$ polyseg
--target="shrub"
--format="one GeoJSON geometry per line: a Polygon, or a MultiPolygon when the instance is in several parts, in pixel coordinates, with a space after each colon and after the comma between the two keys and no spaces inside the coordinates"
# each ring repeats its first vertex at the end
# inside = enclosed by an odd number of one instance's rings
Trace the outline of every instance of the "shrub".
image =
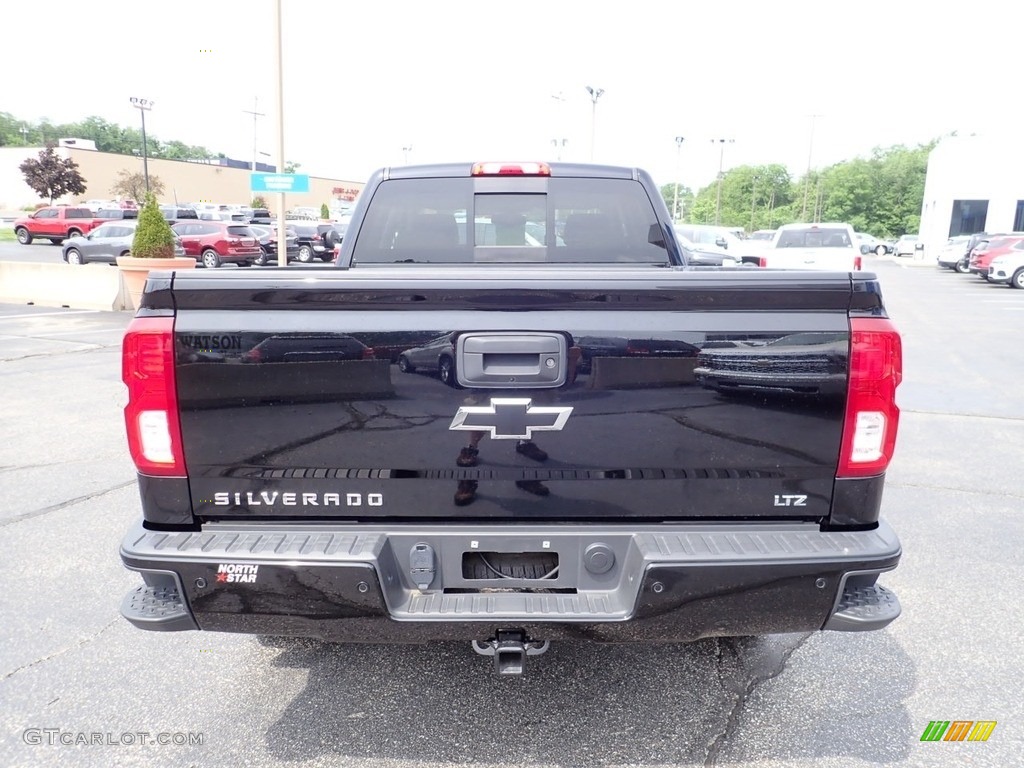
{"type": "Polygon", "coordinates": [[[131,255],[138,258],[172,258],[174,254],[174,236],[170,226],[159,209],[154,195],[148,193],[143,207],[139,212],[137,225],[131,251],[131,255]]]}

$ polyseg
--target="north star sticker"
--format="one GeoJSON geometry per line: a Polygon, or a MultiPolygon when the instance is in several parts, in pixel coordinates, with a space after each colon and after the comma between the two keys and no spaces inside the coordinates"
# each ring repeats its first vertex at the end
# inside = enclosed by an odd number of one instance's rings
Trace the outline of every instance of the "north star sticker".
{"type": "Polygon", "coordinates": [[[532,406],[532,400],[528,398],[496,398],[491,400],[489,406],[464,406],[459,408],[449,428],[453,430],[489,432],[491,439],[530,439],[534,431],[559,431],[563,429],[573,409],[569,406],[532,406]]]}

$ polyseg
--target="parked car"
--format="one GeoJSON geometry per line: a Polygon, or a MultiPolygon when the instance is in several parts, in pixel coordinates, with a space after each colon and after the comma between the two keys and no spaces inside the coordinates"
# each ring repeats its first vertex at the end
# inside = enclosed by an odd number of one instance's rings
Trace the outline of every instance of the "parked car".
{"type": "Polygon", "coordinates": [[[171,227],[181,238],[186,255],[196,257],[204,267],[215,268],[226,262],[236,263],[240,266],[249,266],[255,262],[261,254],[257,236],[247,225],[227,222],[197,221],[180,221],[171,227]]]}
{"type": "MultiPolygon", "coordinates": [[[[87,235],[70,238],[64,242],[62,252],[63,259],[67,264],[80,265],[90,262],[103,262],[113,264],[119,256],[129,256],[138,223],[138,219],[125,219],[102,224],[87,235]]],[[[179,236],[175,235],[174,256],[181,257],[186,255],[179,236]]]]}
{"type": "Polygon", "coordinates": [[[748,241],[755,241],[770,242],[774,237],[776,230],[774,229],[766,229],[762,230],[757,230],[751,233],[747,238],[748,241]]]}
{"type": "Polygon", "coordinates": [[[107,220],[133,220],[137,219],[139,211],[135,209],[115,207],[117,208],[101,208],[96,213],[96,218],[107,220]]]}
{"type": "Polygon", "coordinates": [[[1024,289],[1024,249],[1015,246],[1009,252],[995,256],[989,265],[989,271],[988,278],[989,282],[1008,284],[1011,288],[1024,289]]]}
{"type": "Polygon", "coordinates": [[[301,263],[310,263],[317,259],[330,262],[333,258],[335,245],[340,242],[341,238],[333,224],[304,223],[299,221],[293,221],[289,227],[295,231],[298,245],[297,258],[301,263]]]}
{"type": "Polygon", "coordinates": [[[159,206],[160,210],[166,220],[171,221],[175,221],[185,219],[191,219],[195,220],[199,218],[197,211],[193,208],[180,206],[159,206]]]}
{"type": "Polygon", "coordinates": [[[721,251],[728,254],[738,262],[757,264],[761,252],[768,243],[763,240],[742,240],[730,228],[710,225],[688,224],[675,225],[676,232],[689,240],[704,252],[712,252],[721,251]]]}
{"type": "MultiPolygon", "coordinates": [[[[276,262],[278,254],[278,243],[276,227],[254,224],[249,224],[249,228],[257,235],[261,251],[260,255],[253,263],[258,266],[263,266],[272,261],[276,262]]],[[[286,248],[289,261],[297,256],[299,247],[297,237],[293,228],[286,227],[286,248]]]]}
{"type": "Polygon", "coordinates": [[[909,256],[913,256],[917,250],[923,250],[924,246],[917,235],[908,235],[904,234],[898,238],[894,247],[893,252],[896,257],[909,256]]]}
{"type": "Polygon", "coordinates": [[[964,235],[949,238],[946,244],[938,251],[937,258],[937,266],[947,269],[956,270],[957,265],[960,261],[969,256],[968,245],[973,237],[964,235]]]}
{"type": "Polygon", "coordinates": [[[892,253],[893,249],[892,245],[869,234],[865,233],[856,233],[858,247],[863,246],[867,246],[869,252],[874,252],[877,256],[881,256],[892,253]]]}
{"type": "Polygon", "coordinates": [[[969,272],[983,279],[988,279],[989,267],[992,260],[997,257],[1008,253],[1013,250],[1024,250],[1024,233],[1016,235],[989,238],[984,247],[980,245],[973,250],[970,256],[969,267],[969,272]]]}
{"type": "Polygon", "coordinates": [[[762,251],[761,266],[774,269],[825,270],[858,271],[862,268],[862,253],[856,244],[856,237],[851,224],[838,222],[819,222],[815,223],[794,223],[780,226],[772,243],[762,251]]]}
{"type": "Polygon", "coordinates": [[[455,334],[446,333],[423,345],[405,350],[399,355],[397,363],[400,371],[407,373],[421,372],[436,376],[446,385],[455,388],[459,388],[455,366],[455,334]]]}
{"type": "Polygon", "coordinates": [[[252,209],[252,213],[250,217],[249,223],[252,224],[269,225],[274,223],[274,219],[270,211],[264,208],[252,209]]]}
{"type": "Polygon", "coordinates": [[[707,248],[702,248],[688,239],[685,235],[680,232],[677,224],[676,229],[676,235],[680,245],[686,250],[687,263],[694,266],[735,266],[740,262],[727,252],[719,249],[711,250],[707,248]]]}

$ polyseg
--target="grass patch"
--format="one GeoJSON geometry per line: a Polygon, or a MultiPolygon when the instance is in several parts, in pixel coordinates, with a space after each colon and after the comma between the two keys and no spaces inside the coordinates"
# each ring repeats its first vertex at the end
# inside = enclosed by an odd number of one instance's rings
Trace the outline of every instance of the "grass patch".
{"type": "Polygon", "coordinates": [[[16,237],[13,229],[0,228],[0,242],[16,242],[16,237]]]}

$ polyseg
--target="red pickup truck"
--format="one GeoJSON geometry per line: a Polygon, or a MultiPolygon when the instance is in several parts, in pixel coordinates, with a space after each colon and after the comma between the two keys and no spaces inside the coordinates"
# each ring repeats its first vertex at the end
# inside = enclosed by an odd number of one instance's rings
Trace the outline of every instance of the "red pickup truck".
{"type": "Polygon", "coordinates": [[[30,244],[34,238],[45,238],[56,244],[62,243],[65,239],[89,233],[93,229],[108,219],[94,217],[90,209],[82,207],[60,206],[49,206],[38,210],[30,216],[14,221],[14,229],[18,242],[24,245],[30,244]]]}

